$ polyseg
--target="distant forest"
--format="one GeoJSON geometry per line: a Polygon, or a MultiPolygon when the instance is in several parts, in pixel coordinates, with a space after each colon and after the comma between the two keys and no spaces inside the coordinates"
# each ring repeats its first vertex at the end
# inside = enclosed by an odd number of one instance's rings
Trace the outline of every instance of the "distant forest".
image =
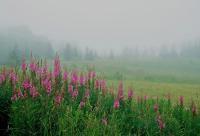
{"type": "Polygon", "coordinates": [[[61,50],[55,51],[51,42],[47,38],[33,34],[28,28],[24,27],[18,27],[4,30],[0,30],[0,57],[0,64],[20,64],[22,56],[29,58],[31,51],[34,56],[49,58],[53,58],[57,51],[62,58],[62,59],[67,60],[92,60],[102,58],[110,59],[119,58],[147,57],[152,56],[150,57],[171,58],[181,57],[194,58],[200,58],[200,41],[190,42],[184,44],[178,47],[162,46],[158,48],[141,48],[138,46],[130,47],[126,47],[122,48],[120,53],[116,54],[114,49],[107,49],[109,50],[107,54],[100,55],[98,51],[91,49],[87,47],[82,50],[77,46],[70,43],[66,43],[61,50]]]}

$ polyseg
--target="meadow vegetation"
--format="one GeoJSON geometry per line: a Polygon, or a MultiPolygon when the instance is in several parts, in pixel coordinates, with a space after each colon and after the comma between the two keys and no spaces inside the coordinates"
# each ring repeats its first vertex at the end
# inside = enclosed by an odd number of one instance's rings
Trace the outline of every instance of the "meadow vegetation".
{"type": "MultiPolygon", "coordinates": [[[[97,62],[83,69],[88,62],[82,63],[64,62],[62,68],[60,59],[57,55],[54,60],[53,66],[49,65],[46,60],[38,60],[31,56],[30,62],[23,59],[20,67],[1,67],[0,78],[0,97],[1,105],[0,110],[1,119],[8,125],[0,132],[16,136],[29,135],[61,135],[151,135],[189,135],[194,136],[200,133],[199,126],[200,128],[199,104],[195,97],[198,97],[197,93],[199,88],[197,80],[192,83],[190,79],[182,80],[181,71],[176,74],[173,79],[165,83],[168,78],[165,79],[165,73],[157,71],[161,80],[154,80],[151,78],[145,78],[156,72],[151,69],[151,65],[145,69],[141,69],[144,64],[136,64],[132,61],[129,68],[126,61],[117,64],[116,61],[110,61],[112,67],[108,68],[109,63],[97,62]],[[144,72],[149,72],[149,75],[138,76],[137,69],[144,72]]],[[[197,67],[188,66],[193,69],[192,71],[197,73],[199,72],[194,70],[197,67]]],[[[174,63],[178,67],[182,66],[174,63]]],[[[167,72],[172,72],[174,71],[167,71],[163,69],[167,72]]]]}

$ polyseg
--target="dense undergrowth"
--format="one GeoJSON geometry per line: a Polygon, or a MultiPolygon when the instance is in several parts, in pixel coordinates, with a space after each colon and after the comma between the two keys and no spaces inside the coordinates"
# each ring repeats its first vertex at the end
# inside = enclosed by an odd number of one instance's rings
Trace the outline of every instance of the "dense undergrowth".
{"type": "Polygon", "coordinates": [[[30,64],[26,64],[25,59],[22,62],[21,68],[10,68],[2,67],[0,75],[0,114],[2,127],[0,133],[10,135],[17,136],[36,135],[34,136],[44,135],[48,136],[77,135],[178,135],[189,135],[194,136],[200,134],[200,115],[198,114],[195,102],[192,102],[190,107],[184,105],[184,98],[180,96],[179,101],[176,105],[172,104],[170,96],[163,98],[153,98],[146,96],[136,96],[130,87],[128,91],[128,95],[124,94],[124,88],[121,80],[117,89],[112,86],[107,86],[106,81],[94,72],[95,71],[91,68],[86,71],[79,71],[75,70],[69,71],[62,69],[59,58],[57,55],[54,61],[54,66],[52,70],[45,61],[39,61],[31,57],[30,64]]]}

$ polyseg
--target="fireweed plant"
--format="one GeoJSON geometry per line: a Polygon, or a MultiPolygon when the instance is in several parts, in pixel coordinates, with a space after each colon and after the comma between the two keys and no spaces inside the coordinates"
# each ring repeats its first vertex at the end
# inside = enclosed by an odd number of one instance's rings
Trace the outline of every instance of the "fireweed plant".
{"type": "Polygon", "coordinates": [[[87,72],[74,70],[70,71],[62,69],[59,56],[56,56],[53,63],[53,68],[51,71],[46,61],[36,60],[31,54],[30,64],[27,64],[25,59],[22,60],[21,68],[14,68],[2,67],[0,71],[0,114],[2,118],[6,118],[8,123],[5,131],[1,131],[1,133],[6,131],[8,135],[19,136],[25,136],[29,135],[38,136],[40,135],[45,136],[90,135],[178,135],[189,135],[194,136],[200,134],[200,118],[196,104],[192,101],[190,107],[184,105],[184,97],[180,96],[177,104],[172,104],[170,97],[164,98],[153,98],[146,96],[136,96],[133,89],[130,88],[126,91],[124,89],[123,82],[120,80],[117,91],[113,86],[107,86],[106,80],[97,76],[94,70],[90,69],[87,72]]]}

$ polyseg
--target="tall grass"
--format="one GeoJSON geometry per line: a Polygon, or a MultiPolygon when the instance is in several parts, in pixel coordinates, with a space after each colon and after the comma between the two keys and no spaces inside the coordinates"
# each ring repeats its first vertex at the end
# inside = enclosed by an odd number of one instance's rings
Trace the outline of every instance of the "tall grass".
{"type": "Polygon", "coordinates": [[[53,136],[72,135],[178,135],[190,135],[192,136],[200,134],[200,118],[195,100],[191,102],[191,106],[185,106],[185,102],[184,97],[180,96],[177,104],[172,104],[170,95],[165,98],[142,96],[136,96],[132,88],[127,89],[128,95],[124,94],[125,88],[122,81],[120,81],[117,91],[113,86],[108,86],[107,81],[96,74],[92,67],[87,70],[89,71],[79,71],[75,69],[71,71],[62,68],[59,57],[55,56],[54,65],[52,71],[46,61],[41,60],[37,60],[32,57],[31,58],[29,66],[24,59],[22,62],[21,68],[2,68],[0,76],[0,97],[1,105],[0,109],[2,118],[7,118],[8,120],[9,127],[7,126],[2,133],[7,130],[9,134],[14,136],[39,135],[53,136]]]}

